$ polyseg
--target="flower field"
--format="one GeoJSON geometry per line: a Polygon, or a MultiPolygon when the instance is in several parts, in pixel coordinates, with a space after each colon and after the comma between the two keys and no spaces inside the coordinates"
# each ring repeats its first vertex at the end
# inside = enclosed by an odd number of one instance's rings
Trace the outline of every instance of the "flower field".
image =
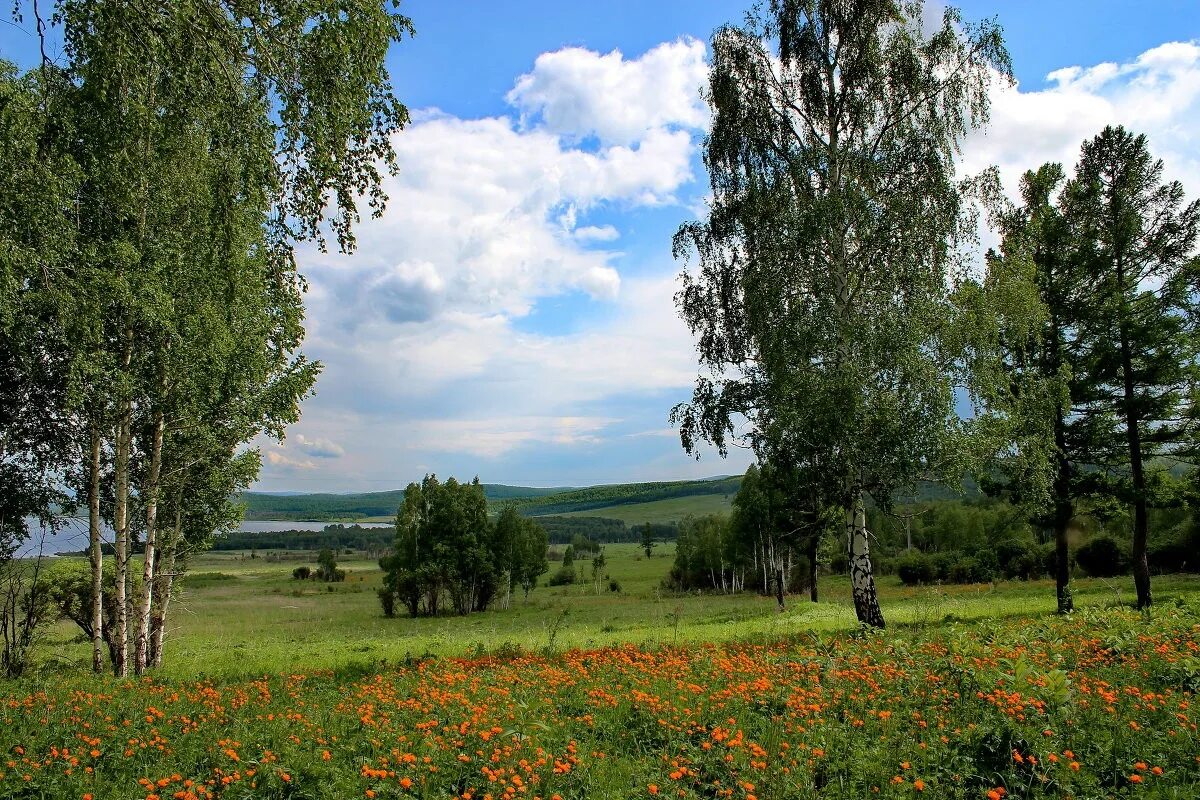
{"type": "Polygon", "coordinates": [[[1200,715],[1194,694],[1200,686],[1200,616],[1186,604],[1144,618],[1125,609],[1087,611],[1070,618],[1018,619],[887,632],[802,636],[781,640],[644,649],[630,645],[546,655],[511,649],[472,659],[422,659],[381,671],[309,672],[230,682],[99,681],[80,677],[26,684],[0,701],[0,798],[446,798],[731,798],[900,797],[1005,798],[1200,797],[1200,715]]]}

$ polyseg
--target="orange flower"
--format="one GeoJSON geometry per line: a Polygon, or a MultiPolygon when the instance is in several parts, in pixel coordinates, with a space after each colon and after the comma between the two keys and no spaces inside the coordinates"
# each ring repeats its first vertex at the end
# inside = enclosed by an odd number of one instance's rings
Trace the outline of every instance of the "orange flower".
{"type": "Polygon", "coordinates": [[[648,784],[648,790],[649,794],[653,795],[657,795],[659,791],[658,785],[654,784],[648,784]]]}
{"type": "Polygon", "coordinates": [[[918,779],[913,782],[913,786],[916,791],[924,791],[926,784],[920,779],[918,779]]]}
{"type": "Polygon", "coordinates": [[[1141,783],[1143,780],[1142,776],[1136,773],[1130,775],[1130,781],[1133,783],[1141,783]]]}

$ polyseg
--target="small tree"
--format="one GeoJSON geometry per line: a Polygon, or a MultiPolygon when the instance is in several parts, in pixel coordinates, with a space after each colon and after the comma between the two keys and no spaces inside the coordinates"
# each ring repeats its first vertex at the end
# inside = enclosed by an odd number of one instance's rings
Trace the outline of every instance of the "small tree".
{"type": "Polygon", "coordinates": [[[323,548],[318,555],[318,567],[316,573],[318,579],[328,582],[339,582],[345,579],[345,571],[338,569],[336,560],[336,556],[333,550],[329,548],[323,548]]]}
{"type": "Polygon", "coordinates": [[[599,594],[602,581],[604,577],[604,569],[606,565],[606,557],[602,548],[592,560],[592,576],[593,582],[596,586],[597,595],[599,594]]]}
{"type": "Polygon", "coordinates": [[[640,547],[644,550],[646,558],[652,557],[652,550],[657,546],[657,542],[653,539],[652,530],[649,524],[641,526],[640,533],[640,547]]]}

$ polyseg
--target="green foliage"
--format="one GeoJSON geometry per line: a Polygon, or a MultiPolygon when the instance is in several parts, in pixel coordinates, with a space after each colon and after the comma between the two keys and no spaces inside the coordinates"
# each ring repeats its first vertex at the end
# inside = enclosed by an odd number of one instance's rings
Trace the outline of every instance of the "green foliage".
{"type": "Polygon", "coordinates": [[[346,574],[344,570],[338,569],[335,551],[329,548],[325,548],[319,551],[317,558],[318,566],[314,574],[314,578],[328,583],[345,581],[346,574]]]}
{"type": "Polygon", "coordinates": [[[1095,577],[1112,577],[1122,574],[1128,569],[1129,559],[1127,551],[1111,536],[1103,535],[1094,537],[1075,550],[1075,559],[1079,566],[1089,575],[1095,577]]]}
{"type": "Polygon", "coordinates": [[[421,614],[436,615],[447,600],[459,615],[486,609],[503,587],[509,595],[519,585],[527,595],[548,568],[546,531],[536,521],[520,516],[514,504],[506,505],[494,524],[488,521],[486,499],[478,479],[469,484],[460,484],[453,478],[441,484],[434,475],[428,475],[421,484],[410,484],[397,517],[397,532],[394,553],[380,560],[380,565],[386,572],[384,589],[405,605],[412,617],[421,614]]]}
{"type": "Polygon", "coordinates": [[[742,27],[724,26],[714,34],[707,94],[714,116],[704,155],[713,191],[707,219],[682,225],[674,240],[675,256],[698,255],[697,271],[685,273],[676,303],[698,342],[701,371],[691,401],[672,410],[685,448],[692,453],[703,439],[724,450],[743,430],[759,461],[785,473],[790,496],[804,498],[814,522],[832,508],[845,513],[851,531],[851,559],[863,622],[881,626],[861,505],[868,493],[881,508],[925,478],[956,482],[971,459],[970,428],[954,411],[955,366],[964,351],[953,294],[962,245],[974,235],[974,220],[953,163],[957,146],[971,128],[986,122],[991,76],[1012,74],[999,27],[994,21],[965,27],[954,9],[946,10],[940,28],[927,32],[920,3],[860,2],[773,3],[754,7],[742,27]]]}
{"type": "Polygon", "coordinates": [[[571,585],[575,583],[577,578],[577,574],[573,566],[568,565],[564,565],[557,570],[548,580],[548,585],[552,587],[571,585]]]}

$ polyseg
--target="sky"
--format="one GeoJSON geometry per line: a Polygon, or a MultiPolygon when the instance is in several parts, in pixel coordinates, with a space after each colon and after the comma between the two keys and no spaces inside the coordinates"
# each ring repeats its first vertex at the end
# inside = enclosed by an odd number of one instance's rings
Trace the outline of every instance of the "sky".
{"type": "MultiPolygon", "coordinates": [[[[680,224],[703,214],[708,181],[699,154],[709,114],[699,94],[706,78],[707,41],[716,26],[741,20],[749,0],[609,0],[603,3],[458,0],[407,0],[400,5],[418,33],[394,46],[387,60],[397,96],[409,107],[413,122],[394,138],[400,171],[384,183],[391,202],[382,218],[360,224],[357,251],[349,257],[302,248],[299,263],[309,285],[306,354],[325,364],[315,392],[283,443],[261,442],[264,466],[256,489],[271,491],[369,491],[399,488],[429,472],[496,483],[555,487],[739,474],[751,460],[745,451],[688,457],[667,420],[672,405],[688,400],[697,371],[693,339],[673,309],[680,264],[671,258],[670,237],[680,224]]],[[[1194,198],[1200,191],[1200,5],[1196,0],[1123,1],[1105,0],[971,0],[960,5],[967,21],[996,17],[1003,27],[1018,83],[993,87],[991,125],[964,141],[960,170],[969,175],[995,163],[1011,193],[1022,171],[1052,160],[1072,167],[1082,141],[1114,123],[1148,134],[1152,150],[1194,198]]],[[[29,26],[0,25],[0,55],[29,66],[36,55],[29,26]]]]}

